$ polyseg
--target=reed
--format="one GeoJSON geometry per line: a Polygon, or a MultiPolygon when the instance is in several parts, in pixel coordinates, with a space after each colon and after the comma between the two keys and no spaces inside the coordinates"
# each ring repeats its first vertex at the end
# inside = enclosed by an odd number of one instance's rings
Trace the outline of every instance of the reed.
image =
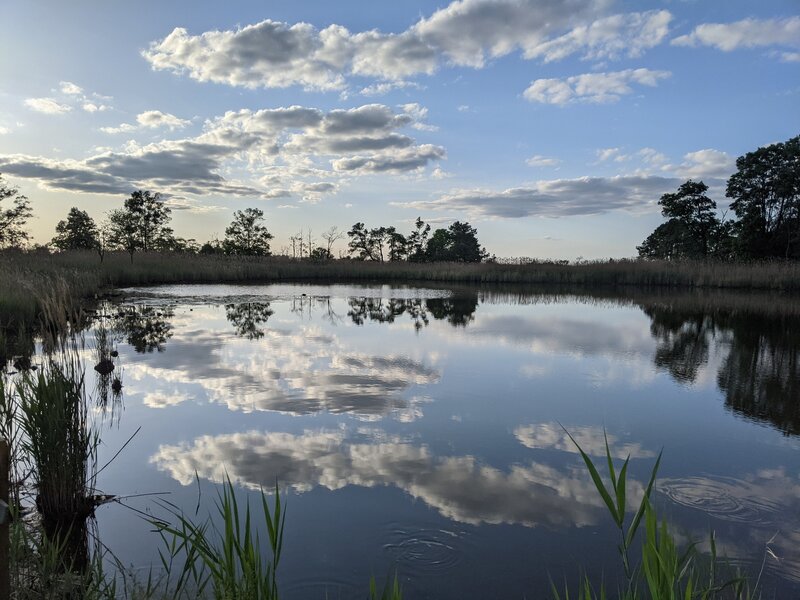
{"type": "MultiPolygon", "coordinates": [[[[606,485],[598,468],[571,435],[567,433],[580,454],[598,493],[602,499],[620,533],[619,551],[625,584],[617,590],[613,597],[623,600],[690,600],[696,598],[704,600],[751,600],[759,597],[758,580],[752,588],[747,579],[739,573],[721,582],[718,577],[722,563],[717,556],[714,534],[710,533],[711,556],[707,559],[701,556],[694,542],[680,549],[665,520],[659,520],[650,498],[661,459],[659,455],[652,469],[648,484],[638,508],[631,518],[626,516],[627,496],[627,473],[630,457],[626,459],[617,472],[606,438],[605,451],[610,486],[606,485]],[[631,557],[641,523],[644,522],[644,533],[640,541],[641,555],[638,565],[632,562],[631,557]]],[[[571,595],[569,586],[565,584],[561,591],[551,582],[553,599],[603,600],[612,597],[603,582],[594,585],[584,574],[580,580],[575,594],[571,595]]]]}
{"type": "Polygon", "coordinates": [[[566,265],[563,261],[535,261],[512,264],[497,262],[473,263],[448,263],[378,262],[347,260],[320,261],[282,257],[236,257],[171,253],[142,253],[136,255],[133,264],[125,253],[110,253],[101,264],[92,252],[75,251],[52,254],[38,252],[0,251],[0,312],[0,324],[7,326],[15,322],[32,322],[43,312],[42,299],[57,294],[72,303],[95,296],[115,287],[177,283],[213,283],[290,281],[391,282],[425,282],[483,284],[513,284],[745,289],[800,291],[800,262],[775,261],[742,263],[707,261],[666,262],[629,259],[580,262],[566,265]]]}

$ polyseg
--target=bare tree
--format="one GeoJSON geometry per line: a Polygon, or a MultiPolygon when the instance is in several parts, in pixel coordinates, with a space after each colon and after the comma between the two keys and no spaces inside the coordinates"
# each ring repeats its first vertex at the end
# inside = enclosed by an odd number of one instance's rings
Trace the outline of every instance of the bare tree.
{"type": "Polygon", "coordinates": [[[321,234],[326,243],[326,248],[329,256],[332,256],[332,248],[335,242],[344,238],[346,234],[342,231],[339,230],[337,226],[332,226],[331,228],[321,234]]]}

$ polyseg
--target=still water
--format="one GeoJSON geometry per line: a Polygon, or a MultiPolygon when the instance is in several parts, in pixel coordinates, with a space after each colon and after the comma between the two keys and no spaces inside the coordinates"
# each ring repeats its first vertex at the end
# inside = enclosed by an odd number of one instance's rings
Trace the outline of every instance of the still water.
{"type": "MultiPolygon", "coordinates": [[[[719,553],[755,576],[761,568],[765,597],[800,598],[800,303],[792,298],[731,295],[620,293],[576,294],[478,288],[294,285],[254,286],[174,286],[126,290],[126,299],[109,310],[123,384],[123,400],[103,422],[103,454],[110,458],[139,426],[139,433],[98,479],[103,492],[125,495],[156,493],[190,513],[206,514],[225,476],[253,502],[260,488],[283,490],[288,507],[284,556],[278,573],[283,598],[364,598],[369,579],[397,573],[408,598],[536,598],[548,595],[550,580],[575,580],[581,570],[614,586],[619,572],[615,528],[562,424],[591,456],[603,456],[605,429],[614,457],[631,457],[628,486],[634,502],[640,498],[658,452],[664,450],[654,501],[681,541],[706,540],[713,529],[719,553]]],[[[113,503],[97,510],[99,536],[121,561],[144,573],[157,561],[158,539],[135,511],[113,503]]],[[[163,516],[152,495],[123,500],[132,509],[163,516]]]]}

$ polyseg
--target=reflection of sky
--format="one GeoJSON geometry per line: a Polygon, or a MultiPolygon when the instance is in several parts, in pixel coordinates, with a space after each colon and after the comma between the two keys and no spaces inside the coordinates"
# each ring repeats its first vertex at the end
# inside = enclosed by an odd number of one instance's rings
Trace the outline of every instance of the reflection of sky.
{"type": "MultiPolygon", "coordinates": [[[[234,482],[255,488],[269,488],[276,481],[297,491],[307,491],[318,485],[334,491],[349,485],[366,487],[394,485],[439,511],[445,517],[462,523],[577,525],[595,524],[602,515],[602,502],[582,470],[573,468],[561,470],[539,463],[515,464],[504,470],[482,464],[472,456],[435,457],[427,447],[398,442],[354,443],[346,440],[343,432],[306,432],[301,435],[272,432],[248,432],[216,436],[202,436],[189,445],[161,446],[151,460],[183,485],[191,485],[196,475],[220,482],[227,476],[234,482]]],[[[640,483],[630,481],[631,503],[640,499],[643,491],[640,483]]]]}
{"type": "Polygon", "coordinates": [[[262,325],[264,336],[253,341],[234,336],[229,325],[216,323],[220,307],[197,307],[175,320],[175,333],[168,343],[168,352],[155,358],[144,355],[132,356],[133,363],[126,368],[126,376],[131,380],[153,379],[169,385],[149,390],[144,397],[144,403],[155,407],[175,404],[189,399],[189,395],[180,389],[181,385],[200,384],[209,400],[223,404],[232,410],[267,410],[298,414],[308,414],[323,411],[334,413],[347,412],[367,418],[392,413],[402,419],[410,418],[419,411],[412,399],[403,396],[410,386],[436,383],[440,375],[436,369],[410,357],[398,354],[374,355],[350,350],[337,336],[312,325],[302,324],[290,330],[276,317],[276,326],[262,325]],[[188,321],[195,327],[188,330],[179,327],[188,321]]]}
{"type": "MultiPolygon", "coordinates": [[[[452,292],[404,289],[286,285],[235,287],[235,297],[269,302],[273,314],[259,326],[265,336],[251,340],[239,337],[225,317],[226,286],[174,286],[160,302],[176,303],[171,336],[161,353],[139,354],[120,342],[126,408],[119,429],[106,432],[104,445],[112,455],[139,424],[143,430],[101,477],[103,490],[115,493],[171,491],[173,500],[194,510],[193,475],[219,482],[224,470],[243,488],[272,487],[276,478],[289,490],[297,545],[315,547],[320,555],[304,556],[295,576],[312,567],[322,578],[335,576],[348,566],[331,557],[337,539],[348,539],[353,553],[347,560],[375,565],[376,573],[394,569],[380,530],[444,530],[454,523],[481,538],[483,546],[461,548],[485,569],[504,571],[509,538],[541,565],[541,582],[526,569],[510,576],[541,583],[539,588],[509,588],[509,598],[549,591],[548,574],[561,575],[564,564],[603,561],[595,555],[558,554],[557,548],[592,548],[613,558],[616,546],[605,511],[560,422],[594,458],[603,455],[605,428],[613,455],[620,461],[630,454],[632,486],[646,479],[658,452],[664,448],[660,482],[681,482],[682,499],[674,492],[659,494],[678,530],[690,530],[702,539],[710,525],[720,524],[717,538],[748,565],[761,565],[764,527],[729,520],[686,499],[704,493],[703,479],[724,482],[751,481],[741,489],[762,504],[776,497],[769,522],[793,523],[797,511],[798,444],[773,429],[747,421],[726,410],[715,379],[728,347],[713,345],[694,385],[679,383],[653,363],[658,342],[650,333],[650,320],[638,307],[573,302],[527,305],[479,302],[472,321],[457,328],[440,319],[417,331],[409,319],[355,326],[349,318],[347,297],[444,297],[452,292]],[[325,512],[335,506],[336,515],[323,534],[300,525],[325,512]],[[785,493],[755,474],[781,466],[785,493]],[[371,523],[356,534],[350,526],[371,523]],[[734,546],[737,536],[753,543],[734,546]]],[[[789,533],[773,547],[783,561],[773,571],[789,577],[799,556],[789,533]]],[[[156,558],[144,544],[120,550],[123,560],[143,565],[156,558]]],[[[464,597],[477,592],[457,586],[440,597],[464,597]]],[[[125,519],[103,526],[114,531],[126,528],[125,519]]],[[[447,580],[469,574],[453,570],[447,580]]]]}

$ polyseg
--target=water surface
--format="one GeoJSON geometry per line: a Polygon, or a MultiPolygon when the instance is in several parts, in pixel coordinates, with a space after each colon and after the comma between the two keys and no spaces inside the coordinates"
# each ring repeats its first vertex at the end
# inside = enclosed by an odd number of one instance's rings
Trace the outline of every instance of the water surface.
{"type": "MultiPolygon", "coordinates": [[[[139,426],[142,430],[99,479],[104,491],[118,494],[169,493],[168,499],[191,513],[210,508],[218,485],[226,476],[252,501],[260,488],[282,487],[288,504],[285,551],[279,577],[284,598],[363,598],[369,578],[397,572],[409,598],[536,598],[548,594],[550,580],[575,579],[580,569],[612,583],[618,571],[615,529],[562,424],[593,457],[604,453],[604,430],[615,458],[632,457],[629,476],[632,501],[639,500],[658,452],[664,450],[655,500],[680,540],[704,540],[713,529],[721,555],[756,574],[763,562],[766,597],[797,597],[800,592],[800,305],[793,298],[726,295],[630,293],[556,294],[517,290],[298,285],[257,286],[175,286],[128,290],[128,298],[109,312],[123,375],[123,402],[104,426],[104,454],[112,455],[139,426]]],[[[157,560],[157,539],[134,511],[111,504],[98,511],[100,536],[121,561],[142,570],[157,560]]],[[[160,514],[151,496],[124,501],[133,508],[160,514]]]]}

